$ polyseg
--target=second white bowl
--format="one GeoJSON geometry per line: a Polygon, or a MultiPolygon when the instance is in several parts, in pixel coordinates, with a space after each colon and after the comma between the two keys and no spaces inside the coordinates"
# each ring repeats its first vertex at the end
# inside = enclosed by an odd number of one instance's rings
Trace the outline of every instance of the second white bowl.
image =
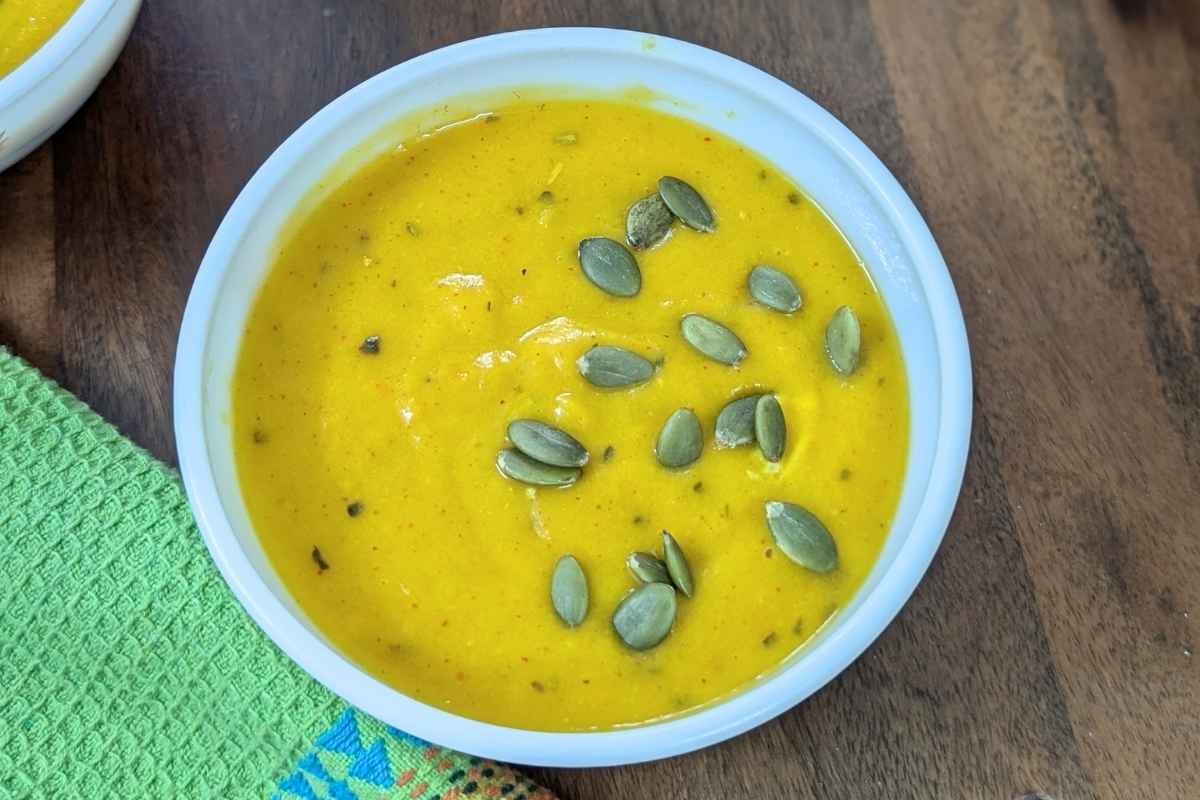
{"type": "Polygon", "coordinates": [[[32,151],[62,126],[94,91],[115,60],[127,40],[142,0],[85,0],[60,29],[28,59],[0,81],[0,172],[32,151]]]}

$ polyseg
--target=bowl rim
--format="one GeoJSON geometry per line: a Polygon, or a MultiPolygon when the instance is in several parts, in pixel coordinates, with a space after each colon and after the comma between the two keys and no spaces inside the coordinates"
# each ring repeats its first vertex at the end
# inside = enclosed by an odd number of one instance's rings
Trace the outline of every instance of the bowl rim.
{"type": "Polygon", "coordinates": [[[5,108],[26,95],[52,74],[80,48],[97,28],[116,4],[118,0],[83,0],[79,7],[73,12],[59,29],[28,58],[7,75],[0,79],[0,109],[5,108]]]}
{"type": "Polygon", "coordinates": [[[605,28],[547,28],[501,33],[460,42],[424,54],[375,75],[326,105],[286,139],[245,185],[218,228],[197,272],[181,324],[174,375],[175,430],[181,474],[199,527],[212,558],[239,601],[263,631],[306,672],[348,702],[416,736],[477,755],[526,764],[581,767],[637,763],[684,753],[717,743],[763,723],[798,704],[840,673],[875,640],[908,600],[935,555],[954,510],[964,474],[971,427],[972,397],[971,365],[964,321],[950,274],[924,219],[890,171],[849,129],[804,94],[767,73],[722,53],[656,34],[605,28]],[[791,667],[690,715],[601,732],[541,732],[495,725],[444,711],[392,690],[383,713],[375,694],[383,685],[326,646],[279,602],[244,555],[225,516],[212,473],[206,438],[203,396],[209,325],[230,259],[273,185],[310,146],[389,88],[477,58],[578,49],[628,55],[632,38],[672,43],[655,56],[756,93],[779,108],[799,107],[811,129],[855,172],[892,225],[917,269],[930,314],[941,370],[940,420],[927,488],[909,533],[890,566],[855,611],[856,625],[844,625],[805,655],[803,671],[791,667]]]}

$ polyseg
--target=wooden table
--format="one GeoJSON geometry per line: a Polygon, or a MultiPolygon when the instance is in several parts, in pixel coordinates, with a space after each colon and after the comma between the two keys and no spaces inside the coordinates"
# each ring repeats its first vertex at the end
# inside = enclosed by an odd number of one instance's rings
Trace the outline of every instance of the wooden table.
{"type": "Polygon", "coordinates": [[[956,280],[972,342],[977,396],[971,456],[960,505],[939,556],[906,609],[868,652],[821,693],[779,719],[724,745],[654,765],[587,771],[533,770],[536,776],[568,798],[1010,798],[1041,791],[1054,798],[1196,798],[1200,788],[1200,397],[1200,7],[1187,0],[1088,2],[770,2],[566,2],[388,3],[381,0],[155,0],[146,4],[128,47],[96,94],[49,144],[0,177],[0,339],[55,378],[157,456],[173,461],[170,388],[175,338],[193,274],[214,228],[249,175],[298,124],[340,93],[383,68],[459,39],[516,27],[579,24],[632,27],[689,39],[756,64],[796,86],[848,124],[891,168],[925,214],[956,280]]]}

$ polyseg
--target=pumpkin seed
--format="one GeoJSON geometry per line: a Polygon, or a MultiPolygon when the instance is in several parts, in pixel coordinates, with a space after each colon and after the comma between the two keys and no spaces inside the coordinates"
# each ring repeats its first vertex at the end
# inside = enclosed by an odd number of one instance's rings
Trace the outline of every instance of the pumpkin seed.
{"type": "Polygon", "coordinates": [[[662,199],[673,214],[689,227],[702,232],[713,232],[716,226],[714,214],[709,206],[695,188],[681,179],[670,176],[664,176],[659,179],[657,186],[662,199]]]}
{"type": "Polygon", "coordinates": [[[379,354],[381,341],[379,335],[368,335],[359,346],[360,352],[369,355],[379,354]]]}
{"type": "Polygon", "coordinates": [[[554,609],[560,618],[570,627],[575,627],[582,623],[587,614],[589,602],[589,592],[586,577],[577,559],[572,555],[563,555],[557,562],[551,576],[550,594],[554,609]]]}
{"type": "Polygon", "coordinates": [[[765,505],[767,525],[777,546],[794,562],[817,572],[828,573],[839,564],[836,544],[830,533],[815,515],[798,505],[780,501],[768,501],[765,505]]]}
{"type": "Polygon", "coordinates": [[[749,292],[754,299],[772,309],[785,313],[795,312],[801,307],[802,298],[798,288],[789,275],[769,265],[757,265],[750,271],[748,278],[749,292]]]}
{"type": "Polygon", "coordinates": [[[623,348],[609,345],[599,345],[593,347],[583,354],[576,362],[578,370],[586,380],[596,386],[607,388],[625,387],[642,383],[650,379],[654,375],[655,367],[653,363],[639,355],[623,348]]]}
{"type": "Polygon", "coordinates": [[[834,314],[826,329],[825,338],[825,346],[826,352],[835,370],[843,375],[851,375],[858,366],[861,347],[861,328],[858,318],[850,307],[843,305],[834,314]]]}
{"type": "Polygon", "coordinates": [[[663,539],[665,562],[671,581],[679,591],[689,598],[693,597],[694,585],[692,575],[688,562],[681,547],[671,534],[663,530],[663,539]]]}
{"type": "Polygon", "coordinates": [[[776,396],[772,394],[765,394],[758,399],[754,414],[754,431],[760,450],[767,461],[774,463],[779,461],[784,451],[786,443],[786,424],[784,414],[776,396]]]}
{"type": "Polygon", "coordinates": [[[755,442],[754,422],[756,405],[761,395],[756,394],[736,399],[726,404],[718,414],[715,426],[715,440],[718,448],[733,448],[755,442]]]}
{"type": "Polygon", "coordinates": [[[682,468],[694,462],[702,455],[703,435],[699,419],[691,409],[681,408],[672,413],[661,430],[655,446],[655,452],[658,462],[667,468],[682,468]]]}
{"type": "Polygon", "coordinates": [[[681,319],[681,332],[686,341],[702,354],[716,361],[734,366],[746,357],[747,350],[743,342],[730,329],[715,321],[698,314],[688,314],[681,319]]]}
{"type": "Polygon", "coordinates": [[[643,552],[634,552],[629,555],[626,561],[627,566],[636,578],[644,583],[662,583],[671,584],[671,579],[666,564],[661,560],[652,554],[643,552]]]}
{"type": "Polygon", "coordinates": [[[611,239],[603,237],[591,237],[581,241],[577,253],[578,259],[585,276],[601,290],[618,297],[631,297],[637,295],[641,286],[641,274],[635,259],[623,245],[611,239]]]}
{"type": "Polygon", "coordinates": [[[665,239],[670,231],[674,217],[660,195],[655,193],[636,201],[627,211],[626,226],[627,241],[632,248],[641,249],[652,247],[665,239]]]}
{"type": "Polygon", "coordinates": [[[626,645],[636,650],[647,650],[659,644],[670,633],[677,611],[677,603],[675,589],[667,583],[645,583],[631,592],[619,603],[613,614],[612,623],[618,635],[626,645]]]}
{"type": "Polygon", "coordinates": [[[505,448],[498,453],[496,465],[500,472],[507,477],[528,484],[538,486],[567,487],[575,483],[581,475],[581,470],[576,467],[564,467],[545,464],[534,459],[515,449],[505,448]]]}
{"type": "Polygon", "coordinates": [[[510,423],[507,429],[507,435],[517,449],[529,457],[545,464],[562,467],[582,467],[589,461],[589,454],[582,444],[569,434],[557,428],[535,420],[521,419],[510,423]]]}

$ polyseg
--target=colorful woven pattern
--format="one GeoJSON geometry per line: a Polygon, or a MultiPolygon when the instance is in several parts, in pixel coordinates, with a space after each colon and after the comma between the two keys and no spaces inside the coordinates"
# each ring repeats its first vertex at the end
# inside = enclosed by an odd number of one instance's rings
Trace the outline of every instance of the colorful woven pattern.
{"type": "Polygon", "coordinates": [[[449,800],[463,796],[549,798],[505,768],[434,748],[353,711],[294,666],[254,625],[233,598],[211,562],[193,522],[177,475],[123,438],[83,404],[0,347],[0,800],[35,798],[297,798],[449,800]]]}
{"type": "Polygon", "coordinates": [[[296,769],[280,781],[276,800],[351,800],[379,800],[402,797],[417,800],[454,800],[471,797],[516,800],[551,800],[552,794],[521,777],[510,768],[483,759],[469,758],[444,750],[348,708],[330,728],[317,738],[312,750],[299,761],[296,769]]]}

